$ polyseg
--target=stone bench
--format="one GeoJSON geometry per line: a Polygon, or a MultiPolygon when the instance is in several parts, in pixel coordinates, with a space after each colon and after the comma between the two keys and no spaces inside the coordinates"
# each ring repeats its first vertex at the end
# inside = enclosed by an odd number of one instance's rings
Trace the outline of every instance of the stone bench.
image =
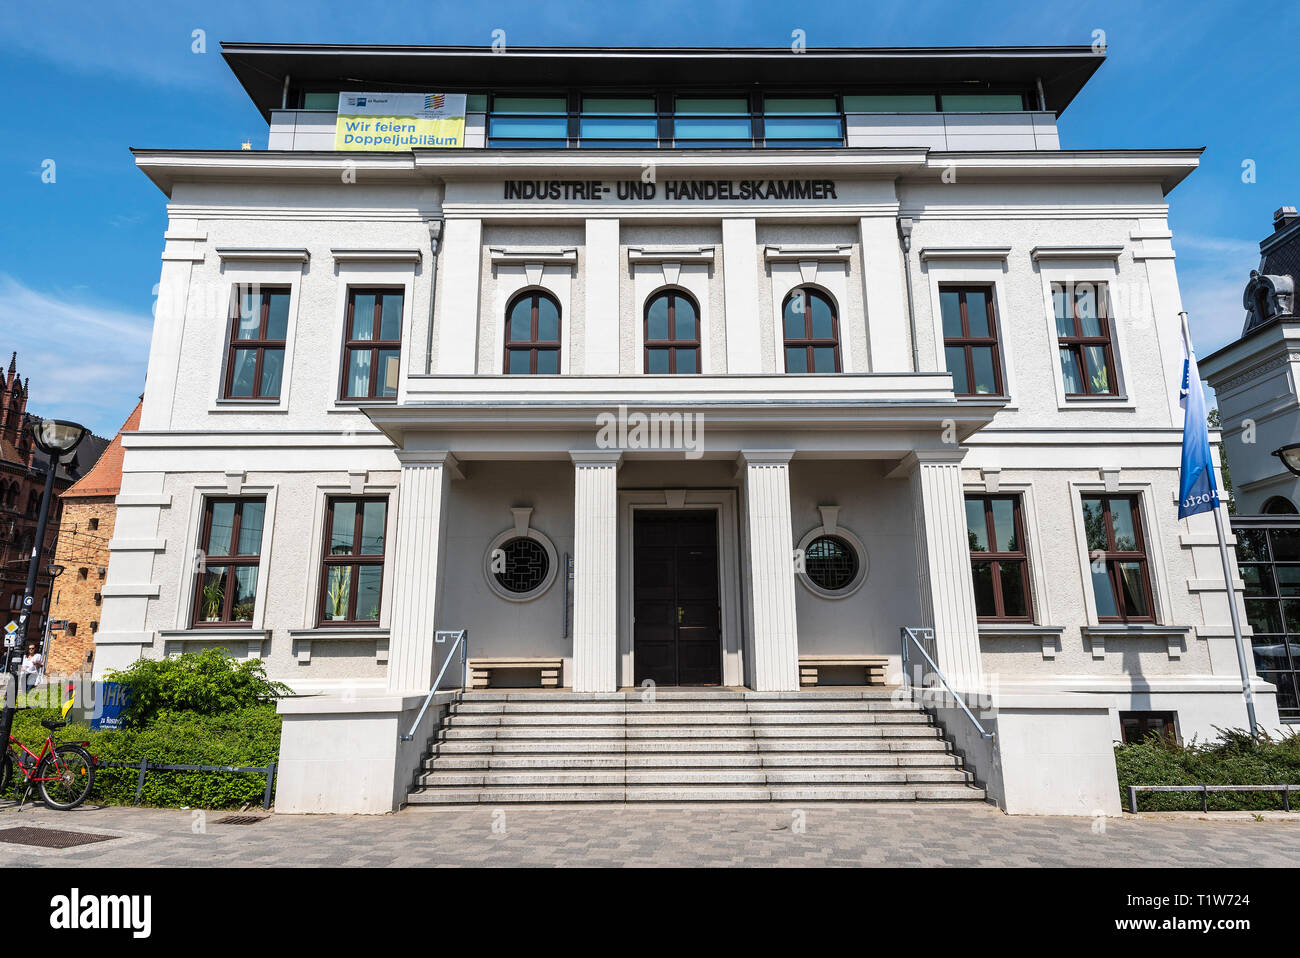
{"type": "Polygon", "coordinates": [[[819,685],[819,670],[826,667],[852,667],[864,669],[865,685],[885,685],[885,670],[889,660],[886,656],[858,655],[799,655],[800,683],[801,687],[811,687],[819,685]]]}
{"type": "Polygon", "coordinates": [[[497,670],[536,670],[540,672],[540,683],[542,688],[559,688],[563,659],[544,657],[523,657],[521,658],[469,658],[468,663],[471,689],[486,689],[491,687],[493,672],[497,670]]]}

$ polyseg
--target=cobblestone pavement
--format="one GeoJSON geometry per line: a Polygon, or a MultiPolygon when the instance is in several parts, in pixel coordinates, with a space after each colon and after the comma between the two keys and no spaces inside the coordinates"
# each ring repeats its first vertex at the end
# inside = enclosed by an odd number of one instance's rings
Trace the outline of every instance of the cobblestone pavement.
{"type": "Polygon", "coordinates": [[[875,806],[766,804],[755,806],[472,807],[404,810],[387,816],[275,816],[250,826],[214,824],[229,813],[127,808],[85,808],[63,814],[37,806],[0,806],[0,830],[21,825],[64,829],[117,836],[112,840],[61,850],[0,842],[0,866],[26,865],[121,866],[569,866],[592,865],[768,866],[827,865],[941,866],[1294,866],[1300,863],[1300,814],[1205,819],[1177,813],[1113,819],[1008,817],[988,805],[875,806]]]}

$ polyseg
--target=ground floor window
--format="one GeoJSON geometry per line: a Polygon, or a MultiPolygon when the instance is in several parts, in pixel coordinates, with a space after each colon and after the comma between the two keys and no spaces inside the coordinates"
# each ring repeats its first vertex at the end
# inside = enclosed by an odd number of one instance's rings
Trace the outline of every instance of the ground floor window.
{"type": "Polygon", "coordinates": [[[258,580],[266,500],[259,498],[212,498],[205,501],[203,524],[199,541],[202,560],[197,576],[194,615],[195,626],[207,626],[250,623],[253,617],[258,580]]]}
{"type": "Polygon", "coordinates": [[[1121,711],[1119,714],[1124,744],[1136,744],[1146,740],[1152,735],[1156,735],[1168,741],[1177,742],[1177,737],[1175,721],[1177,713],[1164,711],[1121,711]]]}
{"type": "Polygon", "coordinates": [[[382,586],[388,500],[380,498],[330,497],[327,506],[320,606],[320,621],[326,625],[378,623],[382,586]]]}
{"type": "Polygon", "coordinates": [[[1027,557],[1020,497],[1016,495],[972,495],[966,497],[965,504],[977,615],[980,620],[1031,622],[1032,616],[1027,557]]]}
{"type": "Polygon", "coordinates": [[[1300,678],[1300,521],[1279,518],[1267,524],[1243,527],[1235,520],[1233,526],[1240,577],[1244,580],[1247,621],[1253,631],[1251,642],[1257,674],[1277,688],[1277,702],[1281,719],[1291,722],[1300,721],[1300,697],[1297,686],[1300,678]]]}
{"type": "Polygon", "coordinates": [[[1099,622],[1154,622],[1153,604],[1139,502],[1137,495],[1095,495],[1083,495],[1082,502],[1093,590],[1099,622]]]}

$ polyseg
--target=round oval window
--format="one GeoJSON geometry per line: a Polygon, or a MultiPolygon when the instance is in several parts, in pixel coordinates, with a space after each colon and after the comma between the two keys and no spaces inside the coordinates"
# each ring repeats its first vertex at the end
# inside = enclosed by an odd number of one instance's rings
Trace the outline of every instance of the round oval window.
{"type": "Polygon", "coordinates": [[[546,581],[550,564],[546,549],[540,543],[529,537],[517,537],[507,541],[499,547],[504,555],[503,570],[494,572],[494,576],[499,585],[509,593],[524,594],[536,590],[546,581]]]}
{"type": "Polygon", "coordinates": [[[836,592],[848,588],[856,579],[859,568],[859,560],[855,549],[846,541],[836,536],[822,535],[810,542],[805,549],[805,573],[809,580],[822,590],[836,592]]]}

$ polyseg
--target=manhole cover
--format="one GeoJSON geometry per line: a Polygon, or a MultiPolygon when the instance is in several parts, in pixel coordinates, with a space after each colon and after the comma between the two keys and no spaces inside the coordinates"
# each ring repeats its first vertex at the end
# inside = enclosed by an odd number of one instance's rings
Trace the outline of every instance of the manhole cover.
{"type": "Polygon", "coordinates": [[[240,825],[249,825],[257,823],[265,819],[268,816],[232,815],[215,821],[214,824],[240,825]]]}
{"type": "Polygon", "coordinates": [[[54,829],[21,826],[0,830],[0,842],[59,849],[110,840],[118,836],[101,835],[54,829]]]}

